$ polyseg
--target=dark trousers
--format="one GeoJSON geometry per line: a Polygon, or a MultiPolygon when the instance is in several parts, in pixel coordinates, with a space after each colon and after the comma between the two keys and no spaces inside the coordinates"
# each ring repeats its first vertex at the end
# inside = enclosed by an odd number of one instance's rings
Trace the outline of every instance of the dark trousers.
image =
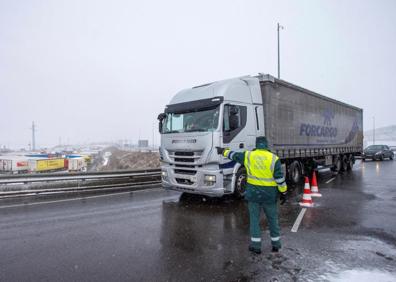
{"type": "Polygon", "coordinates": [[[256,249],[261,249],[261,240],[260,217],[261,210],[262,208],[267,218],[270,234],[271,242],[272,246],[280,248],[281,246],[280,235],[280,231],[278,219],[278,211],[277,202],[269,204],[267,203],[260,203],[248,201],[248,205],[250,221],[250,234],[251,238],[250,245],[251,246],[256,249]]]}

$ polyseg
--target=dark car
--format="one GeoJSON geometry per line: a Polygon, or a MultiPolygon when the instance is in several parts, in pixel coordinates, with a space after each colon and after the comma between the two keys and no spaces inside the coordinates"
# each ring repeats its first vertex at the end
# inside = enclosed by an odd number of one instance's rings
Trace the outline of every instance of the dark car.
{"type": "Polygon", "coordinates": [[[386,158],[390,158],[388,159],[393,160],[394,156],[394,152],[386,145],[369,145],[364,151],[362,156],[362,160],[364,161],[367,159],[378,160],[382,161],[386,158]]]}

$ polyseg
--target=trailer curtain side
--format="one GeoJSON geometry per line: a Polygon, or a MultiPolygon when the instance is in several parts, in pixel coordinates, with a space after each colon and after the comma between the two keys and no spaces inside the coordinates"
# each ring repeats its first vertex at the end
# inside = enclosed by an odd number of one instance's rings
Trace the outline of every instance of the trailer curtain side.
{"type": "Polygon", "coordinates": [[[260,83],[263,101],[265,124],[265,133],[269,141],[271,150],[277,153],[283,158],[292,157],[301,157],[322,156],[331,154],[348,153],[358,154],[362,151],[363,143],[363,129],[362,109],[346,104],[310,91],[280,80],[273,81],[261,81],[260,83]]]}

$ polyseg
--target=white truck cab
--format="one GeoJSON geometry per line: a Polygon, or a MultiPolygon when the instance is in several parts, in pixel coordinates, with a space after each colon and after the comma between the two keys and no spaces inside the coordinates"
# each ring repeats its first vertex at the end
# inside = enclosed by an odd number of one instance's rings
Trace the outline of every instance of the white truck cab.
{"type": "Polygon", "coordinates": [[[215,196],[234,193],[243,193],[241,185],[244,178],[240,165],[217,154],[215,146],[231,148],[233,150],[250,150],[254,148],[256,136],[264,135],[263,109],[259,78],[248,76],[210,83],[181,91],[174,96],[166,108],[164,113],[159,115],[161,139],[160,153],[162,174],[162,183],[164,188],[193,193],[215,196]]]}

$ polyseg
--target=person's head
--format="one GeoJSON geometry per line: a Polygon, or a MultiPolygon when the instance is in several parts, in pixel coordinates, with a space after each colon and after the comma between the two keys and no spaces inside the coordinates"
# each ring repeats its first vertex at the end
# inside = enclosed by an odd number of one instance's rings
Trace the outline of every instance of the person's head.
{"type": "Polygon", "coordinates": [[[268,149],[268,143],[267,138],[263,136],[258,136],[260,137],[256,137],[256,148],[259,149],[268,149]]]}

